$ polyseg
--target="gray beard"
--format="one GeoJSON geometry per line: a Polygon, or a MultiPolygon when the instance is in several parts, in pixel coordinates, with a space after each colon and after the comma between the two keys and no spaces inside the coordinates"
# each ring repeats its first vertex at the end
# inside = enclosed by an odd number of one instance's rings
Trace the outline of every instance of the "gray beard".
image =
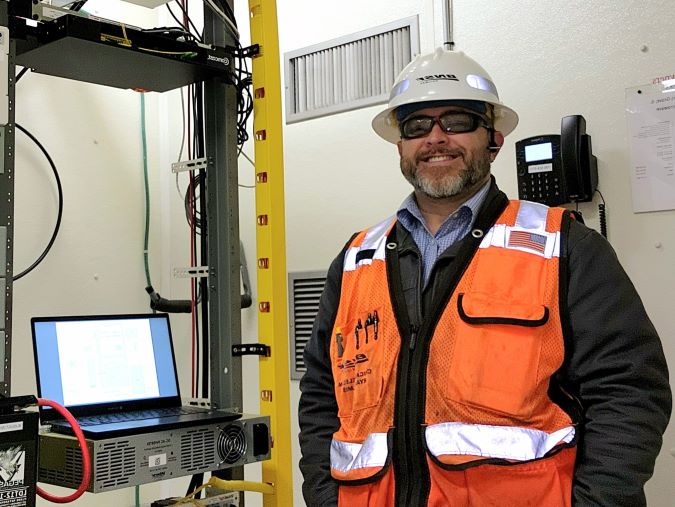
{"type": "MultiPolygon", "coordinates": [[[[490,170],[490,153],[486,150],[485,153],[480,153],[475,157],[462,153],[462,157],[465,164],[457,175],[447,174],[439,179],[433,179],[418,173],[417,168],[417,163],[409,158],[400,157],[400,166],[402,174],[415,190],[422,193],[431,198],[439,199],[456,196],[472,188],[478,183],[484,181],[490,170]]],[[[437,154],[443,154],[440,150],[437,154]]]]}

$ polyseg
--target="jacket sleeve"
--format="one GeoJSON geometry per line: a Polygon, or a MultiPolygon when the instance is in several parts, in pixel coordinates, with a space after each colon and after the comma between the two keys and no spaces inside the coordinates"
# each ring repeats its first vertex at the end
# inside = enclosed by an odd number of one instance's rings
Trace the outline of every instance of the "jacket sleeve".
{"type": "Polygon", "coordinates": [[[601,235],[574,221],[570,224],[569,245],[569,281],[567,296],[572,339],[568,343],[568,366],[566,374],[582,404],[583,416],[573,491],[574,507],[607,505],[633,507],[646,506],[644,484],[653,474],[654,464],[662,444],[662,436],[669,420],[672,402],[666,362],[660,340],[633,285],[620,264],[613,249],[601,235]]]}
{"type": "Polygon", "coordinates": [[[335,395],[329,350],[331,334],[338,308],[344,251],[331,264],[310,339],[307,344],[304,353],[304,359],[307,370],[300,382],[301,397],[299,403],[299,414],[301,459],[299,465],[304,478],[302,489],[304,498],[308,507],[336,507],[338,498],[338,485],[332,478],[330,472],[330,449],[333,433],[339,429],[338,409],[335,395]]]}

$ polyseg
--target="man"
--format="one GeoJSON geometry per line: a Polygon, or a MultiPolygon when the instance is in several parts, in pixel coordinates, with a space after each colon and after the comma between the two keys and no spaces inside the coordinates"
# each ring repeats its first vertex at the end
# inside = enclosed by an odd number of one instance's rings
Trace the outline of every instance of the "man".
{"type": "Polygon", "coordinates": [[[387,109],[374,118],[373,129],[386,140],[397,144],[402,173],[415,189],[393,217],[354,236],[331,266],[312,335],[305,352],[307,371],[302,380],[299,414],[304,497],[309,506],[360,506],[638,506],[645,505],[644,484],[651,475],[672,407],[667,368],[660,341],[634,288],[606,240],[574,219],[563,209],[507,199],[490,175],[490,165],[519,119],[515,112],[502,104],[490,77],[477,63],[462,53],[442,49],[415,59],[396,80],[387,109]]]}

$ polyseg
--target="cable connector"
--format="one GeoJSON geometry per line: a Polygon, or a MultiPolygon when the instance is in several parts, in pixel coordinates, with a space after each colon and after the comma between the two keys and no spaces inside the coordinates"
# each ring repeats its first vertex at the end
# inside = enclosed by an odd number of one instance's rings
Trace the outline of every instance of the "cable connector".
{"type": "Polygon", "coordinates": [[[6,414],[18,411],[28,407],[37,406],[38,402],[36,397],[32,395],[21,395],[23,396],[7,397],[0,397],[0,414],[6,414]]]}
{"type": "Polygon", "coordinates": [[[169,300],[162,297],[156,292],[152,286],[149,286],[145,288],[150,297],[150,308],[157,311],[171,313],[191,313],[192,309],[192,300],[169,300]]]}

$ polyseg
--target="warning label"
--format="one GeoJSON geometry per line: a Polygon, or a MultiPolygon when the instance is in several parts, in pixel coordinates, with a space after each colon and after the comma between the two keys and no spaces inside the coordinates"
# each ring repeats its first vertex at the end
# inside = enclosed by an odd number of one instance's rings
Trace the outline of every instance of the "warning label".
{"type": "Polygon", "coordinates": [[[26,506],[27,494],[27,490],[26,486],[21,488],[7,489],[0,489],[0,507],[22,507],[26,506]]]}
{"type": "Polygon", "coordinates": [[[27,500],[28,488],[24,486],[24,479],[25,461],[26,453],[22,446],[15,446],[0,451],[0,507],[25,507],[27,500]]]}

